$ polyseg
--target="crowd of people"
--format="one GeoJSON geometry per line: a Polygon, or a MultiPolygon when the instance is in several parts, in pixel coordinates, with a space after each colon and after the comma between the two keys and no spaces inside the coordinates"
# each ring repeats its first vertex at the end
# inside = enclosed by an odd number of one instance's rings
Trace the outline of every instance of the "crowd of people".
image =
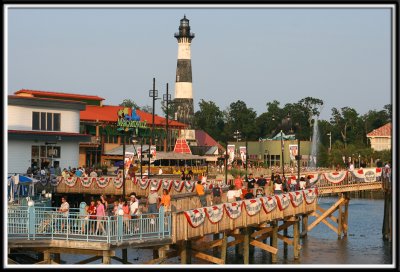
{"type": "MultiPolygon", "coordinates": [[[[79,206],[79,218],[81,222],[81,230],[82,234],[96,235],[101,234],[105,235],[106,231],[105,222],[107,215],[116,220],[117,216],[122,215],[125,232],[129,234],[133,234],[139,231],[139,224],[131,219],[137,219],[143,212],[150,220],[151,225],[155,224],[156,213],[157,215],[160,208],[163,207],[165,213],[171,212],[171,197],[165,188],[162,195],[158,195],[156,188],[152,187],[143,208],[139,204],[140,200],[134,191],[130,196],[129,200],[121,198],[115,199],[102,195],[97,199],[92,197],[89,204],[83,201],[79,206]]],[[[62,218],[69,218],[70,206],[66,196],[61,196],[61,204],[58,210],[62,218]]],[[[65,230],[66,220],[61,220],[60,228],[58,231],[64,232],[65,230]]]]}

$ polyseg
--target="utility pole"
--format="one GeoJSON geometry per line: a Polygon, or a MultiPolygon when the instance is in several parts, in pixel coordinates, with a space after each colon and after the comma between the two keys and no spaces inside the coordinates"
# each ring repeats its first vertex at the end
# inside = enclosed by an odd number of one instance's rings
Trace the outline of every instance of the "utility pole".
{"type": "Polygon", "coordinates": [[[168,153],[169,149],[169,132],[168,128],[169,124],[169,102],[171,99],[171,95],[169,94],[168,83],[166,85],[166,94],[163,95],[163,101],[167,102],[166,103],[166,150],[168,153]]]}
{"type": "Polygon", "coordinates": [[[151,166],[150,168],[151,162],[151,146],[153,142],[154,133],[155,121],[155,100],[158,99],[158,90],[155,89],[155,78],[153,78],[153,89],[151,90],[149,90],[149,97],[152,97],[153,101],[152,114],[152,128],[150,137],[149,141],[148,160],[149,158],[148,174],[148,178],[150,175],[151,166]]]}

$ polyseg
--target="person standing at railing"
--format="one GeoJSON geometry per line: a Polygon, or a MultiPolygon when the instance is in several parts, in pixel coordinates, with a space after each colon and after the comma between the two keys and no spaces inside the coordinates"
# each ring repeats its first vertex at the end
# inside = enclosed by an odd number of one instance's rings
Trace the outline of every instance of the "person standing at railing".
{"type": "Polygon", "coordinates": [[[155,223],[154,217],[155,219],[155,214],[158,213],[158,208],[157,210],[159,200],[160,198],[157,192],[157,188],[155,187],[151,187],[150,192],[147,198],[146,205],[147,203],[148,212],[150,215],[151,220],[150,223],[153,224],[155,223]]]}
{"type": "MultiPolygon", "coordinates": [[[[139,202],[137,198],[136,200],[136,193],[132,193],[130,197],[130,201],[129,205],[130,209],[130,214],[132,219],[137,219],[137,218],[139,214],[139,202]]],[[[137,223],[133,222],[134,232],[139,231],[139,227],[138,227],[137,223]]],[[[136,221],[138,220],[133,220],[136,221]]]]}
{"type": "Polygon", "coordinates": [[[164,209],[164,212],[170,212],[171,210],[171,197],[168,193],[168,191],[167,189],[163,189],[163,194],[160,201],[158,209],[159,207],[159,210],[162,205],[164,209]]]}
{"type": "Polygon", "coordinates": [[[81,226],[81,230],[82,234],[85,234],[88,226],[89,218],[89,214],[88,209],[89,211],[89,206],[84,202],[82,202],[80,206],[81,206],[80,213],[81,226]],[[82,209],[83,206],[83,211],[82,209]]]}
{"type": "Polygon", "coordinates": [[[69,214],[69,209],[70,207],[68,202],[66,196],[63,196],[61,199],[62,204],[61,205],[58,211],[61,213],[61,231],[65,230],[64,229],[64,227],[67,222],[69,214]]]}
{"type": "Polygon", "coordinates": [[[130,208],[128,202],[129,201],[123,201],[122,207],[123,213],[123,223],[126,234],[127,233],[129,232],[129,220],[131,219],[130,208]]]}
{"type": "Polygon", "coordinates": [[[307,184],[304,177],[301,177],[299,182],[299,186],[300,190],[304,190],[306,188],[306,184],[307,184]]]}
{"type": "Polygon", "coordinates": [[[102,229],[103,233],[103,235],[106,235],[106,231],[105,230],[103,221],[104,221],[106,215],[105,212],[105,208],[100,199],[98,199],[97,202],[96,210],[97,224],[95,234],[97,235],[100,228],[102,229]]]}
{"type": "Polygon", "coordinates": [[[207,205],[207,204],[205,192],[204,187],[201,183],[201,180],[198,180],[196,186],[195,184],[195,189],[201,203],[202,207],[208,206],[207,205]]]}
{"type": "Polygon", "coordinates": [[[279,175],[278,174],[275,178],[274,187],[274,192],[275,196],[277,194],[281,194],[283,191],[283,184],[281,179],[279,175]]]}
{"type": "Polygon", "coordinates": [[[95,227],[96,214],[96,210],[95,201],[93,200],[91,200],[90,205],[88,209],[89,219],[89,233],[93,234],[95,227]]]}

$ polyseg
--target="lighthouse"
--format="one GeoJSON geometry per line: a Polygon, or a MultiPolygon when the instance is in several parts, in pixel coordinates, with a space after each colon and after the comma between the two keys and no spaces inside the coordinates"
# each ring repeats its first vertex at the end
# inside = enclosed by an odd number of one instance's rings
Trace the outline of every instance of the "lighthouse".
{"type": "Polygon", "coordinates": [[[175,95],[174,102],[176,111],[175,116],[178,121],[186,124],[191,125],[192,119],[194,113],[193,102],[192,77],[191,56],[191,42],[195,35],[190,31],[189,21],[184,14],[184,18],[180,20],[179,32],[175,33],[174,36],[178,42],[178,53],[176,74],[175,87],[175,95]]]}

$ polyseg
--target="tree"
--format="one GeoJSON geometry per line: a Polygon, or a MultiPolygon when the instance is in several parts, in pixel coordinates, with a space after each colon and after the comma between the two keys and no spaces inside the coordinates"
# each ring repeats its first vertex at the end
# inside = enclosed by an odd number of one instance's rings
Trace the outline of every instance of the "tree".
{"type": "Polygon", "coordinates": [[[124,99],[122,103],[118,105],[130,108],[140,109],[140,108],[133,100],[129,99],[124,99]]]}
{"type": "Polygon", "coordinates": [[[341,113],[337,108],[332,108],[332,113],[331,122],[335,127],[335,129],[339,132],[344,143],[346,150],[349,139],[353,140],[355,135],[357,134],[357,125],[359,125],[359,119],[357,111],[355,109],[347,107],[341,108],[341,113]]]}
{"type": "Polygon", "coordinates": [[[200,110],[195,113],[193,122],[194,128],[203,130],[206,132],[217,141],[222,140],[222,136],[221,132],[222,132],[224,128],[223,113],[216,104],[212,101],[204,101],[202,98],[199,104],[200,110]]]}
{"type": "Polygon", "coordinates": [[[238,100],[237,102],[231,103],[229,108],[225,112],[226,123],[225,130],[225,137],[228,139],[232,138],[234,131],[239,130],[243,139],[247,138],[249,140],[258,140],[258,133],[255,120],[257,116],[256,112],[252,108],[248,108],[245,102],[238,100]]]}
{"type": "Polygon", "coordinates": [[[298,102],[301,107],[303,108],[305,113],[307,113],[307,116],[310,129],[312,132],[313,121],[312,121],[314,116],[319,117],[320,113],[320,109],[321,110],[323,106],[323,102],[321,99],[309,97],[305,97],[298,102]]]}
{"type": "Polygon", "coordinates": [[[141,111],[142,111],[152,114],[153,108],[151,106],[147,105],[142,107],[141,106],[141,111]]]}

